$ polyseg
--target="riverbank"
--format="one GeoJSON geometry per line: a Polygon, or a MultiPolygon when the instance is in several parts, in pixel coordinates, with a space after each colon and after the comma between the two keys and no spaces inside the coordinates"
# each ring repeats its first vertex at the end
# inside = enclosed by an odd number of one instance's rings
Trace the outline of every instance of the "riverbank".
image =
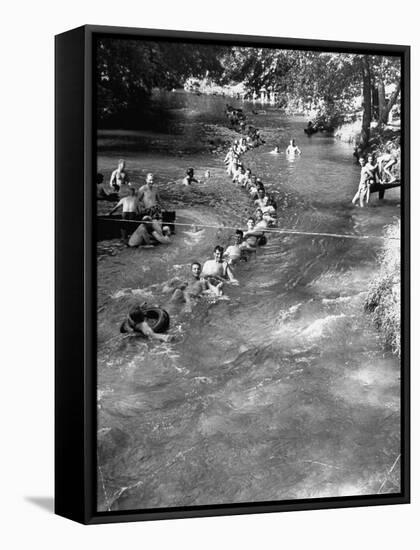
{"type": "Polygon", "coordinates": [[[370,285],[368,294],[365,305],[365,309],[372,314],[373,321],[380,332],[382,336],[384,344],[389,348],[399,357],[401,353],[401,321],[400,317],[401,311],[401,285],[400,244],[401,229],[399,220],[385,229],[385,236],[387,239],[384,243],[383,250],[379,258],[380,264],[380,269],[377,276],[370,285]]]}

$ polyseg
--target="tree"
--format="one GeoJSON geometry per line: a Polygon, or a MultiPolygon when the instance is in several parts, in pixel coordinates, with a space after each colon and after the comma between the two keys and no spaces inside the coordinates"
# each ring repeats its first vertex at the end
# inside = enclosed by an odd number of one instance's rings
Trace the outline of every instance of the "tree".
{"type": "Polygon", "coordinates": [[[222,71],[220,60],[224,51],[223,47],[208,45],[169,42],[163,41],[157,42],[145,40],[133,40],[110,38],[100,39],[97,46],[97,109],[99,120],[141,109],[147,101],[154,87],[169,89],[182,85],[186,78],[190,76],[219,75],[222,71]]]}

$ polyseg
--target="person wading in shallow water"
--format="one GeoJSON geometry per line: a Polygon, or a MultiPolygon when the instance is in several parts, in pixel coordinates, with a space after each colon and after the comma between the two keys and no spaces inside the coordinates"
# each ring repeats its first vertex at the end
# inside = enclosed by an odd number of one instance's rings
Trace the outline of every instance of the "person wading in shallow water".
{"type": "Polygon", "coordinates": [[[109,184],[114,191],[118,192],[123,184],[128,185],[130,184],[130,180],[128,174],[125,170],[125,161],[121,159],[118,162],[118,167],[112,172],[109,184]]]}
{"type": "Polygon", "coordinates": [[[122,207],[123,211],[122,216],[125,219],[136,219],[137,214],[139,213],[138,204],[138,199],[136,195],[136,192],[134,188],[130,188],[128,196],[121,199],[116,205],[108,214],[110,217],[118,208],[122,207]]]}
{"type": "Polygon", "coordinates": [[[301,150],[298,147],[295,142],[295,139],[291,139],[289,144],[286,150],[286,154],[290,156],[300,155],[301,154],[301,150]]]}
{"type": "Polygon", "coordinates": [[[146,184],[141,187],[138,191],[138,200],[143,202],[144,208],[142,211],[142,215],[148,215],[152,209],[161,208],[161,200],[158,191],[154,186],[154,176],[152,173],[148,173],[146,177],[146,184]]]}

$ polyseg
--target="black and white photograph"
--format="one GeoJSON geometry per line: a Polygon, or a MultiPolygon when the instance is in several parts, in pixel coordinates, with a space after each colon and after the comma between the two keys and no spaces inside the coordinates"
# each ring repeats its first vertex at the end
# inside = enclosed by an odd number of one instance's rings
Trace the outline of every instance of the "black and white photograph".
{"type": "Polygon", "coordinates": [[[346,51],[103,35],[96,37],[94,49],[97,323],[97,512],[111,512],[401,494],[401,211],[404,197],[402,59],[400,55],[346,51]]]}

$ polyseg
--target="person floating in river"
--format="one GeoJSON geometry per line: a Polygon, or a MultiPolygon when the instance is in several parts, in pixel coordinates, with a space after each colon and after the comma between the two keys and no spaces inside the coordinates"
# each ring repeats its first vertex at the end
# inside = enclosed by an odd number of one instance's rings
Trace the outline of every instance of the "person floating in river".
{"type": "Polygon", "coordinates": [[[214,249],[214,260],[208,260],[204,263],[202,273],[204,277],[208,279],[217,281],[222,282],[226,280],[233,284],[238,284],[238,282],[235,278],[231,269],[227,261],[224,261],[223,258],[224,248],[218,244],[214,249]]]}
{"type": "Polygon", "coordinates": [[[154,332],[147,322],[142,309],[141,305],[137,305],[132,307],[129,311],[126,321],[124,321],[120,328],[120,332],[123,333],[131,332],[140,334],[151,339],[167,342],[172,339],[171,335],[167,335],[154,332]]]}
{"type": "Polygon", "coordinates": [[[196,299],[204,295],[209,295],[217,297],[223,295],[223,281],[218,281],[215,285],[202,276],[202,267],[200,263],[195,260],[191,265],[191,270],[189,279],[183,283],[177,279],[170,282],[169,285],[165,285],[164,290],[175,288],[169,302],[174,303],[180,302],[186,304],[185,310],[190,312],[192,308],[192,299],[196,299]]]}
{"type": "Polygon", "coordinates": [[[280,154],[280,151],[279,146],[275,146],[274,150],[270,151],[270,154],[280,154]]]}
{"type": "Polygon", "coordinates": [[[362,157],[358,160],[361,167],[361,172],[359,186],[357,191],[352,200],[352,203],[355,204],[359,200],[360,207],[364,207],[364,200],[366,200],[366,205],[368,205],[370,196],[370,186],[373,181],[372,176],[372,172],[366,168],[366,160],[362,157]]]}
{"type": "Polygon", "coordinates": [[[108,214],[110,217],[118,208],[122,207],[123,210],[122,215],[123,219],[131,220],[136,218],[139,212],[139,208],[138,199],[136,195],[136,190],[133,188],[129,188],[129,195],[121,199],[115,206],[108,214]]]}
{"type": "Polygon", "coordinates": [[[188,168],[186,172],[186,176],[183,178],[182,182],[183,184],[188,186],[192,184],[193,183],[200,183],[200,180],[197,180],[194,176],[194,169],[192,168],[188,168]]]}
{"type": "Polygon", "coordinates": [[[125,184],[126,185],[130,185],[130,179],[128,174],[125,169],[125,162],[123,159],[119,159],[117,168],[113,171],[111,175],[109,184],[112,189],[116,192],[120,192],[121,185],[125,184]]]}
{"type": "Polygon", "coordinates": [[[289,144],[287,148],[286,149],[286,154],[291,157],[293,157],[297,155],[301,155],[301,151],[296,144],[295,139],[291,139],[289,144]]]}

